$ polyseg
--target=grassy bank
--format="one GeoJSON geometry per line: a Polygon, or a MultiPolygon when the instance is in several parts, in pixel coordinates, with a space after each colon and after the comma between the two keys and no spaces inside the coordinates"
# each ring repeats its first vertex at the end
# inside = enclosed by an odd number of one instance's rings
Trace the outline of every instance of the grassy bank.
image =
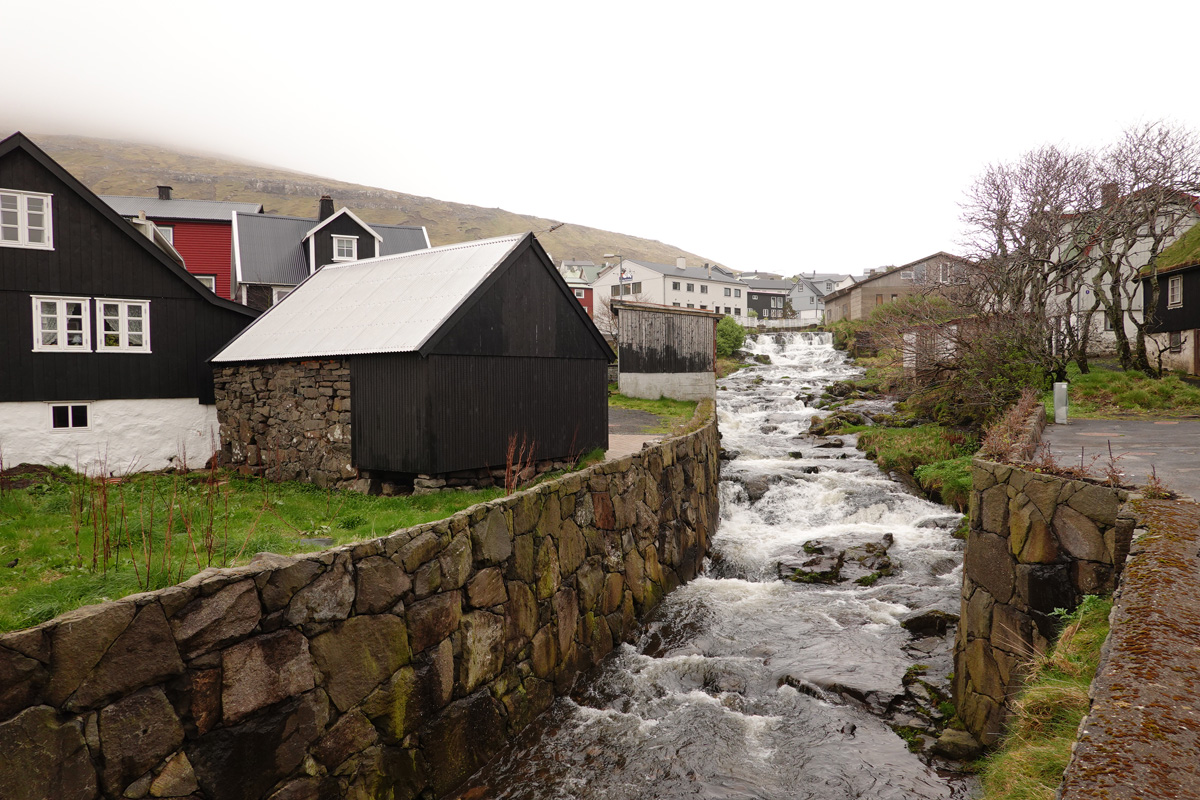
{"type": "Polygon", "coordinates": [[[971,456],[978,448],[978,441],[973,435],[934,424],[906,428],[870,427],[858,433],[858,446],[885,471],[898,471],[912,475],[923,489],[946,504],[963,511],[968,505],[971,485],[970,466],[971,456]]]}
{"type": "Polygon", "coordinates": [[[1101,648],[1108,633],[1108,616],[1112,606],[1112,598],[1089,596],[1067,620],[1067,624],[1050,654],[1035,660],[1025,687],[1014,704],[1008,732],[1000,748],[981,762],[981,779],[985,800],[1053,800],[1068,762],[1079,724],[1088,709],[1088,690],[1099,662],[1101,648]]]}
{"type": "Polygon", "coordinates": [[[614,384],[610,384],[609,404],[610,408],[621,408],[647,412],[659,418],[660,425],[649,433],[667,433],[691,420],[695,414],[697,405],[696,401],[681,401],[664,398],[653,400],[629,397],[618,393],[614,384]]]}
{"type": "MultiPolygon", "coordinates": [[[[1163,416],[1200,415],[1200,387],[1185,382],[1175,375],[1168,375],[1156,380],[1137,372],[1129,372],[1101,365],[1092,365],[1089,374],[1081,374],[1073,362],[1068,368],[1070,415],[1083,418],[1127,418],[1163,416]]],[[[1053,413],[1052,391],[1043,397],[1049,414],[1053,413]]]]}
{"type": "Polygon", "coordinates": [[[233,566],[247,562],[259,550],[290,554],[381,536],[401,528],[447,517],[460,509],[503,495],[502,489],[446,492],[414,497],[373,497],[351,492],[335,492],[300,483],[275,484],[223,474],[195,473],[185,476],[139,474],[116,482],[90,480],[66,470],[40,471],[29,485],[0,492],[0,632],[34,625],[73,608],[175,583],[208,566],[233,566]]]}

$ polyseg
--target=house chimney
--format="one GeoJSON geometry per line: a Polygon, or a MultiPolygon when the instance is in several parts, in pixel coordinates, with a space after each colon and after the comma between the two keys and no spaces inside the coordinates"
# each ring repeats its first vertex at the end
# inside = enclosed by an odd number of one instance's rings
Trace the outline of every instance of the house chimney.
{"type": "Polygon", "coordinates": [[[171,200],[172,187],[167,185],[157,185],[158,199],[163,200],[171,200]]]}
{"type": "Polygon", "coordinates": [[[704,266],[706,270],[708,279],[711,279],[712,275],[712,268],[710,262],[705,262],[704,266]]]}
{"type": "Polygon", "coordinates": [[[325,220],[332,216],[334,212],[334,207],[332,198],[328,195],[322,195],[319,200],[319,206],[318,221],[320,222],[325,220]]]}
{"type": "Polygon", "coordinates": [[[680,270],[684,270],[687,266],[685,257],[676,257],[676,268],[680,270]]]}
{"type": "Polygon", "coordinates": [[[1118,198],[1118,185],[1112,182],[1101,184],[1101,199],[1102,207],[1106,207],[1115,204],[1118,198]]]}

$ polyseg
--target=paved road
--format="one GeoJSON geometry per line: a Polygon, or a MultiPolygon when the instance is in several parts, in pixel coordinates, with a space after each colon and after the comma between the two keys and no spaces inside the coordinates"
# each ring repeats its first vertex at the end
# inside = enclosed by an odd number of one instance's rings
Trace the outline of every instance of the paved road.
{"type": "Polygon", "coordinates": [[[656,442],[663,438],[663,434],[647,432],[661,426],[661,421],[655,415],[642,411],[618,408],[609,408],[609,448],[606,452],[606,459],[618,458],[638,452],[642,449],[645,443],[656,442]]]}
{"type": "Polygon", "coordinates": [[[1108,445],[1111,441],[1113,454],[1119,457],[1119,467],[1125,473],[1124,484],[1143,485],[1153,469],[1156,475],[1173,491],[1190,498],[1200,499],[1200,420],[1106,420],[1072,419],[1065,425],[1048,424],[1042,437],[1060,465],[1078,464],[1082,447],[1085,465],[1091,464],[1091,472],[1098,477],[1103,477],[1102,470],[1108,459],[1108,445]]]}

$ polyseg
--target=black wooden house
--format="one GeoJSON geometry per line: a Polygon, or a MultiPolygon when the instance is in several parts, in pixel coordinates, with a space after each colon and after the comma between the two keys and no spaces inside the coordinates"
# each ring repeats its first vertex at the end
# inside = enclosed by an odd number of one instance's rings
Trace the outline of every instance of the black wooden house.
{"type": "Polygon", "coordinates": [[[19,132],[0,142],[0,455],[6,463],[57,463],[110,472],[167,467],[186,459],[201,466],[210,456],[217,423],[211,371],[205,361],[257,316],[255,311],[215,296],[184,269],[176,252],[145,222],[142,233],[19,132]]]}
{"type": "MultiPolygon", "coordinates": [[[[1148,330],[1162,349],[1161,355],[1164,367],[1200,376],[1200,261],[1191,259],[1159,270],[1157,278],[1159,285],[1158,303],[1148,318],[1148,330]]],[[[1149,277],[1143,279],[1144,296],[1150,297],[1149,277]]],[[[1195,239],[1200,239],[1196,234],[1189,234],[1195,239]]]]}
{"type": "Polygon", "coordinates": [[[246,470],[329,485],[348,485],[365,476],[398,482],[416,480],[484,483],[511,458],[510,445],[541,462],[570,459],[608,443],[606,366],[614,355],[535,237],[526,233],[322,267],[266,313],[213,359],[225,454],[230,463],[246,470]]]}

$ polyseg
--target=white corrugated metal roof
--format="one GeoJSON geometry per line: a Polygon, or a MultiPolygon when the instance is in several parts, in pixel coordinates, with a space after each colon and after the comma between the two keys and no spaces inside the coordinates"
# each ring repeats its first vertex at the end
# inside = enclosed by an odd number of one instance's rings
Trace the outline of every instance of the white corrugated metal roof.
{"type": "Polygon", "coordinates": [[[321,268],[253,323],[211,360],[218,363],[414,351],[423,345],[529,233],[457,244],[321,268]]]}

